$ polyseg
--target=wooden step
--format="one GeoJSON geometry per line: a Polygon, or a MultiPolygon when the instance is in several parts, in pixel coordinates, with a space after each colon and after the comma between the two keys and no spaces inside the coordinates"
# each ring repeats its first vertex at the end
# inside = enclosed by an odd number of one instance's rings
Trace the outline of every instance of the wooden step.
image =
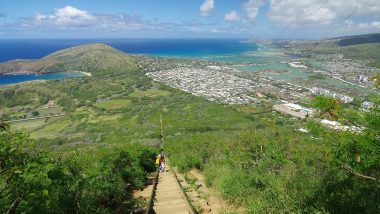
{"type": "MultiPolygon", "coordinates": [[[[173,173],[171,172],[163,172],[165,173],[160,173],[156,191],[156,195],[153,209],[154,209],[155,213],[160,214],[191,214],[190,210],[184,195],[173,173]]],[[[166,167],[170,170],[169,166],[166,167]]]]}

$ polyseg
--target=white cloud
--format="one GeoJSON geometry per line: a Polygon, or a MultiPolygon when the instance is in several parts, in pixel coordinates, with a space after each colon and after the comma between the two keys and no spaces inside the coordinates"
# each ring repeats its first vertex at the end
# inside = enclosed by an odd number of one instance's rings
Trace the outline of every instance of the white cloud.
{"type": "MultiPolygon", "coordinates": [[[[202,34],[211,33],[223,33],[223,31],[215,27],[215,23],[193,22],[184,22],[180,23],[166,22],[160,22],[142,18],[138,16],[134,16],[126,14],[100,14],[92,13],[70,6],[54,10],[50,13],[39,13],[32,17],[26,17],[20,18],[11,27],[20,31],[33,31],[48,32],[57,30],[61,32],[81,32],[85,31],[92,32],[104,32],[109,33],[110,31],[119,32],[138,31],[146,33],[152,33],[153,36],[156,33],[184,33],[187,35],[189,32],[202,34]]],[[[0,18],[0,30],[2,23],[0,18]]]]}
{"type": "Polygon", "coordinates": [[[371,23],[371,27],[376,29],[380,29],[380,21],[375,21],[371,23]]]}
{"type": "Polygon", "coordinates": [[[357,26],[360,28],[367,28],[371,26],[367,23],[359,23],[357,26]]]}
{"type": "Polygon", "coordinates": [[[78,29],[91,30],[97,29],[104,30],[135,30],[148,29],[158,28],[159,26],[152,25],[150,21],[143,20],[137,16],[132,16],[124,14],[112,15],[114,14],[92,14],[86,11],[78,9],[74,7],[70,6],[63,7],[65,8],[55,9],[51,14],[44,14],[38,13],[33,17],[27,17],[19,19],[19,25],[24,28],[43,29],[62,29],[62,30],[74,28],[78,29]]]}
{"type": "Polygon", "coordinates": [[[378,16],[380,13],[380,1],[378,0],[329,0],[327,4],[327,7],[331,8],[336,13],[338,17],[343,18],[341,17],[346,17],[350,15],[354,12],[356,11],[355,16],[378,16]]]}
{"type": "Polygon", "coordinates": [[[55,9],[54,13],[49,15],[43,14],[36,14],[35,19],[36,22],[39,23],[46,24],[46,23],[59,26],[81,26],[92,25],[97,22],[97,18],[86,11],[81,10],[71,6],[67,6],[59,9],[55,9]]]}
{"type": "Polygon", "coordinates": [[[368,23],[355,23],[351,20],[348,20],[344,22],[344,23],[347,28],[350,28],[356,30],[360,30],[364,29],[369,30],[375,30],[380,29],[380,21],[375,21],[368,23]]]}
{"type": "Polygon", "coordinates": [[[354,24],[352,20],[347,20],[343,23],[349,26],[352,26],[354,24]]]}
{"type": "Polygon", "coordinates": [[[221,32],[217,29],[215,28],[211,30],[211,33],[217,33],[221,32]]]}
{"type": "Polygon", "coordinates": [[[361,23],[357,24],[358,27],[364,29],[380,29],[380,21],[374,21],[371,23],[361,23]]]}
{"type": "Polygon", "coordinates": [[[245,3],[243,7],[246,12],[248,19],[252,21],[256,19],[257,15],[259,14],[259,10],[262,5],[263,5],[264,1],[265,0],[249,0],[249,1],[245,3]]]}
{"type": "Polygon", "coordinates": [[[209,16],[211,14],[214,9],[214,0],[205,0],[203,4],[200,7],[200,15],[203,16],[209,16]]]}
{"type": "Polygon", "coordinates": [[[233,22],[238,21],[240,20],[241,16],[235,11],[231,11],[230,13],[226,13],[224,17],[224,20],[227,21],[233,22]]]}
{"type": "Polygon", "coordinates": [[[299,24],[324,24],[329,23],[336,18],[336,13],[322,3],[327,1],[319,0],[270,0],[270,8],[268,14],[270,19],[276,23],[285,24],[289,24],[291,23],[296,25],[299,24]]]}
{"type": "Polygon", "coordinates": [[[285,24],[289,24],[291,23],[295,25],[306,24],[328,24],[338,20],[343,20],[351,16],[372,17],[380,15],[380,0],[269,0],[270,8],[268,14],[269,18],[276,23],[285,24]]]}

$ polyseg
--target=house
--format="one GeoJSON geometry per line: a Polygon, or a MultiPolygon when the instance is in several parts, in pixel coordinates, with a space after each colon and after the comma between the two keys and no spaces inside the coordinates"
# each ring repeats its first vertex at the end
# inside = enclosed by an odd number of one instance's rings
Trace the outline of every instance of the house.
{"type": "Polygon", "coordinates": [[[374,106],[375,105],[371,102],[366,101],[361,104],[361,108],[365,109],[369,109],[368,110],[373,108],[374,106]]]}
{"type": "Polygon", "coordinates": [[[363,129],[355,126],[345,126],[340,123],[336,121],[332,121],[324,119],[324,120],[320,121],[322,122],[320,123],[326,127],[339,131],[348,131],[352,133],[361,133],[363,129]]]}

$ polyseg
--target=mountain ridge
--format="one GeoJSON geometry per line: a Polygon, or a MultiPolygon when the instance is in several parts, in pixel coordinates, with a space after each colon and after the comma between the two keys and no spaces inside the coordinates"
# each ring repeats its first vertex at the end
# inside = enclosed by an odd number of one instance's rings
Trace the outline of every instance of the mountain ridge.
{"type": "Polygon", "coordinates": [[[137,68],[135,61],[133,57],[124,53],[123,52],[105,44],[93,43],[95,44],[89,44],[77,46],[61,50],[50,54],[40,59],[34,60],[23,60],[21,59],[0,63],[0,75],[9,74],[18,74],[23,73],[40,74],[64,72],[74,71],[95,72],[99,70],[118,69],[133,69],[137,68]]]}

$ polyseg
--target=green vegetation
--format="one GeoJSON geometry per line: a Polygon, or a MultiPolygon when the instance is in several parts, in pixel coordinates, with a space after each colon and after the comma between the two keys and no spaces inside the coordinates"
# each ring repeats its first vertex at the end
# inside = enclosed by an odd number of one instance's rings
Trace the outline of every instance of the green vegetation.
{"type": "Polygon", "coordinates": [[[307,77],[308,79],[313,80],[322,80],[327,79],[325,77],[316,75],[311,75],[307,77]]]}
{"type": "Polygon", "coordinates": [[[2,132],[0,136],[0,163],[1,167],[0,192],[0,212],[19,213],[48,213],[54,211],[54,213],[110,213],[114,210],[129,210],[133,204],[131,194],[134,189],[143,189],[146,177],[146,173],[155,170],[154,158],[157,151],[149,147],[138,145],[131,145],[127,144],[115,146],[94,146],[90,148],[62,153],[41,151],[37,149],[37,144],[23,133],[15,132],[2,132]]]}
{"type": "Polygon", "coordinates": [[[92,44],[90,45],[86,45],[65,49],[51,54],[39,60],[23,60],[12,61],[4,63],[0,63],[0,73],[11,73],[21,71],[26,71],[34,73],[47,73],[62,72],[79,71],[90,72],[94,75],[101,75],[100,70],[117,71],[122,71],[126,69],[131,70],[137,69],[133,57],[124,54],[124,53],[109,46],[101,44],[92,44]]]}
{"type": "Polygon", "coordinates": [[[5,131],[9,129],[9,124],[6,123],[0,120],[0,132],[5,131]]]}
{"type": "Polygon", "coordinates": [[[310,121],[304,124],[311,134],[301,134],[292,128],[300,122],[293,122],[287,119],[282,119],[277,116],[261,118],[255,117],[256,125],[247,130],[230,133],[221,132],[195,133],[189,136],[177,136],[166,139],[165,148],[170,155],[171,163],[176,165],[181,171],[186,171],[192,168],[197,168],[203,171],[207,179],[207,184],[217,190],[221,196],[235,205],[246,207],[248,213],[377,213],[380,209],[378,201],[380,196],[380,164],[380,149],[378,140],[380,135],[380,111],[377,110],[369,113],[363,113],[357,112],[359,116],[355,122],[368,128],[361,134],[353,134],[345,132],[337,133],[322,127],[317,123],[310,121]]]}
{"type": "Polygon", "coordinates": [[[364,59],[379,60],[378,55],[379,57],[380,51],[380,43],[374,43],[372,44],[365,44],[348,46],[342,47],[338,49],[338,51],[344,54],[346,58],[360,59],[364,59]]]}
{"type": "Polygon", "coordinates": [[[136,68],[133,58],[129,56],[124,54],[124,53],[109,46],[101,44],[93,44],[91,45],[87,45],[79,46],[62,50],[54,53],[47,56],[47,58],[51,58],[59,62],[57,68],[50,68],[50,72],[57,70],[54,72],[61,71],[81,71],[92,72],[97,70],[112,69],[112,70],[125,69],[131,70],[136,68]]]}
{"type": "Polygon", "coordinates": [[[169,96],[171,93],[168,91],[161,90],[155,89],[148,89],[150,90],[142,91],[136,91],[131,94],[132,97],[140,98],[144,97],[155,98],[161,96],[169,96]]]}
{"type": "MultiPolygon", "coordinates": [[[[144,75],[135,65],[127,63],[93,71],[95,75],[91,77],[50,81],[28,85],[19,85],[0,87],[1,120],[18,119],[37,111],[41,117],[64,112],[65,116],[10,123],[11,131],[0,132],[0,212],[9,210],[19,213],[37,213],[52,210],[57,213],[107,213],[119,211],[128,213],[134,204],[145,204],[131,198],[132,190],[144,188],[146,174],[154,169],[155,155],[160,144],[160,115],[162,116],[165,142],[164,147],[171,163],[183,172],[196,167],[205,174],[207,183],[225,199],[238,207],[244,207],[248,213],[378,213],[380,193],[379,176],[380,169],[379,132],[380,113],[377,109],[370,112],[361,112],[354,109],[341,109],[339,120],[346,120],[366,128],[362,134],[336,133],[321,126],[313,120],[305,121],[285,117],[271,111],[271,94],[266,94],[268,98],[258,105],[221,105],[177,90],[153,81],[144,75]],[[59,106],[49,109],[42,108],[52,100],[59,106]],[[306,128],[310,133],[299,133],[298,128],[306,128]]],[[[335,104],[331,107],[331,101],[317,100],[321,110],[337,111],[335,104]]],[[[67,58],[63,50],[52,57],[67,58]]],[[[130,63],[135,60],[129,55],[130,63]]],[[[96,56],[102,56],[99,51],[96,56]]]]}
{"type": "Polygon", "coordinates": [[[319,116],[328,115],[332,118],[337,119],[340,108],[339,101],[331,97],[323,96],[317,96],[313,101],[311,104],[311,106],[319,111],[319,116]]]}
{"type": "Polygon", "coordinates": [[[373,76],[369,78],[370,81],[374,81],[374,86],[378,91],[380,88],[380,74],[373,76]]]}
{"type": "Polygon", "coordinates": [[[96,106],[96,107],[100,108],[109,109],[113,109],[124,108],[128,107],[131,103],[131,101],[126,99],[116,99],[114,100],[109,100],[97,103],[96,106]]]}
{"type": "Polygon", "coordinates": [[[380,35],[379,33],[375,33],[373,34],[369,34],[353,36],[345,37],[340,37],[338,42],[337,42],[339,46],[345,46],[361,44],[372,43],[376,43],[380,42],[380,35]]]}
{"type": "Polygon", "coordinates": [[[380,68],[380,60],[378,60],[374,62],[369,64],[369,66],[376,67],[376,68],[380,68]]]}
{"type": "Polygon", "coordinates": [[[324,40],[309,42],[310,41],[295,43],[285,47],[294,50],[301,50],[305,51],[305,56],[309,57],[313,54],[343,54],[345,58],[360,60],[368,60],[373,62],[367,65],[380,68],[380,63],[379,59],[380,51],[380,38],[379,34],[370,34],[368,35],[356,36],[349,38],[339,38],[327,40],[324,40]]]}
{"type": "MultiPolygon", "coordinates": [[[[148,170],[138,168],[139,164],[115,166],[113,160],[121,156],[123,151],[128,153],[134,161],[139,157],[149,162],[154,160],[154,152],[160,141],[160,112],[163,116],[165,137],[176,136],[189,136],[195,133],[204,133],[233,132],[237,129],[245,129],[252,121],[250,114],[232,107],[210,102],[152,81],[143,72],[127,67],[123,69],[115,69],[98,70],[96,76],[72,79],[56,80],[28,85],[17,85],[0,87],[0,103],[2,111],[1,119],[18,119],[22,115],[28,115],[35,111],[48,116],[55,111],[66,114],[66,116],[30,120],[10,123],[12,130],[22,130],[25,134],[14,132],[5,134],[1,142],[4,146],[9,141],[21,135],[19,143],[23,143],[22,149],[23,155],[29,158],[22,162],[15,162],[8,171],[10,177],[13,169],[24,169],[31,165],[37,168],[30,172],[32,177],[38,176],[32,181],[19,180],[17,176],[9,185],[2,183],[0,188],[6,188],[7,196],[0,199],[2,211],[9,209],[16,200],[16,212],[36,212],[40,210],[56,210],[60,213],[70,212],[91,213],[116,211],[123,202],[130,204],[135,203],[130,197],[131,189],[141,188],[144,184],[145,174],[148,170]],[[57,107],[46,109],[42,107],[52,100],[56,101],[57,107]],[[22,193],[7,195],[18,186],[23,186],[22,193]],[[148,151],[141,156],[135,155],[136,150],[148,151]],[[52,172],[59,174],[58,178],[49,176],[52,172]],[[36,147],[29,147],[29,142],[35,142],[36,147]],[[58,201],[60,195],[68,196],[58,201]],[[124,178],[128,173],[132,173],[131,177],[124,178]],[[36,186],[31,187],[32,183],[37,181],[36,186]],[[146,147],[141,145],[148,145],[154,147],[146,147]]],[[[29,171],[20,174],[29,178],[29,171]]],[[[2,174],[2,182],[8,178],[2,174]]],[[[122,164],[131,164],[127,160],[122,164]]]]}
{"type": "Polygon", "coordinates": [[[13,122],[11,127],[14,129],[21,130],[26,130],[26,131],[30,130],[34,130],[39,128],[45,125],[45,120],[47,119],[36,119],[34,120],[23,121],[17,122],[13,122]]]}

